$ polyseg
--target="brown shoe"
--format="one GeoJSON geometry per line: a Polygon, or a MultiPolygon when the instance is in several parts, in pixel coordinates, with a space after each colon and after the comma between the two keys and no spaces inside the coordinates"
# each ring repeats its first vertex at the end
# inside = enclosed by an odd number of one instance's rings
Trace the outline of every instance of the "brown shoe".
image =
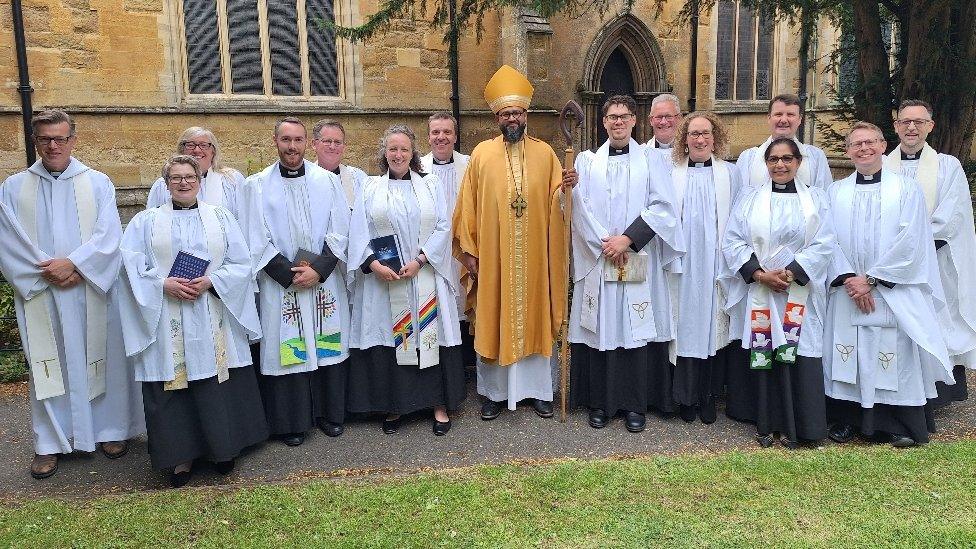
{"type": "Polygon", "coordinates": [[[102,442],[100,446],[102,451],[105,456],[111,459],[116,459],[125,455],[128,451],[128,441],[113,441],[111,442],[102,442]]]}
{"type": "Polygon", "coordinates": [[[58,461],[59,457],[57,454],[43,455],[35,454],[30,468],[31,476],[38,480],[50,477],[55,474],[58,468],[58,461]]]}

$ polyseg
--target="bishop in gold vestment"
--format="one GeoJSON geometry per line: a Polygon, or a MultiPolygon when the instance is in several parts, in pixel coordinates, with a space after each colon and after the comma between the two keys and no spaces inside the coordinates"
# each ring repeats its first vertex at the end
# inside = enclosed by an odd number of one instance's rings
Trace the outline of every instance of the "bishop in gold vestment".
{"type": "Polygon", "coordinates": [[[489,399],[481,413],[484,420],[497,417],[504,400],[512,410],[518,401],[527,398],[535,399],[536,413],[550,418],[553,383],[550,362],[555,341],[566,311],[568,273],[563,232],[564,228],[561,207],[561,186],[564,176],[558,159],[549,144],[524,134],[532,87],[522,75],[510,67],[502,66],[486,87],[486,99],[496,114],[502,135],[479,144],[473,151],[459,193],[453,224],[456,253],[475,275],[473,315],[475,327],[475,349],[478,355],[478,392],[489,399]]]}

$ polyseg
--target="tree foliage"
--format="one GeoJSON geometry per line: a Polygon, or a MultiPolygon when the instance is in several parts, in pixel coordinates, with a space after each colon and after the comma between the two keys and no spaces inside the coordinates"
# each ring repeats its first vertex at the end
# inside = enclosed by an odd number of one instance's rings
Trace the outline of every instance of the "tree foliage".
{"type": "MultiPolygon", "coordinates": [[[[829,70],[836,70],[846,55],[856,58],[856,77],[853,86],[844,93],[832,89],[840,120],[865,120],[879,125],[889,137],[889,144],[895,144],[891,112],[901,100],[911,98],[924,99],[933,105],[936,125],[928,141],[938,150],[965,159],[970,156],[976,124],[976,0],[740,0],[741,4],[778,21],[786,21],[802,32],[814,33],[820,22],[827,21],[853,36],[853,44],[825,54],[829,70]],[[895,28],[896,35],[886,39],[886,29],[895,28]]],[[[445,41],[455,32],[474,24],[479,40],[484,16],[495,9],[526,7],[547,18],[558,13],[574,17],[589,12],[606,13],[618,0],[382,0],[377,11],[358,27],[335,27],[337,34],[351,40],[365,40],[384,30],[394,20],[429,14],[433,25],[446,29],[445,41]],[[455,27],[450,26],[449,15],[452,4],[455,10],[455,27]]],[[[674,19],[666,23],[675,26],[687,26],[694,15],[708,13],[719,0],[680,0],[684,3],[674,19]]],[[[668,0],[650,0],[656,8],[656,16],[660,17],[668,0]]],[[[635,0],[622,0],[626,7],[632,6],[635,0]]]]}

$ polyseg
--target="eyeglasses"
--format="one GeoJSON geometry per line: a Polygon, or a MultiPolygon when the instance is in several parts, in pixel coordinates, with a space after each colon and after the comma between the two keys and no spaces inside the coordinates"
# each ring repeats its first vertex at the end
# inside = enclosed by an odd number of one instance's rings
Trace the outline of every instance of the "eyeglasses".
{"type": "Polygon", "coordinates": [[[603,116],[606,120],[612,123],[615,123],[619,121],[628,122],[634,115],[629,113],[627,114],[619,114],[621,115],[614,114],[610,114],[603,116]]]}
{"type": "Polygon", "coordinates": [[[793,155],[785,155],[781,156],[771,156],[764,161],[769,165],[775,165],[781,162],[785,164],[790,164],[797,160],[797,157],[793,155]]]}
{"type": "Polygon", "coordinates": [[[73,136],[39,136],[34,138],[36,143],[41,146],[49,146],[52,142],[60,146],[64,146],[73,136]]]}
{"type": "Polygon", "coordinates": [[[872,147],[882,141],[876,138],[875,139],[863,140],[861,141],[851,142],[848,147],[855,149],[859,149],[863,147],[872,147]]]}
{"type": "Polygon", "coordinates": [[[344,140],[326,139],[314,139],[314,141],[324,144],[328,146],[334,146],[336,147],[344,145],[344,140]]]}
{"type": "Polygon", "coordinates": [[[503,120],[510,119],[517,119],[526,114],[526,110],[516,110],[514,111],[503,111],[497,113],[498,118],[503,120]]]}
{"type": "Polygon", "coordinates": [[[700,137],[709,138],[714,134],[710,131],[693,131],[688,133],[688,136],[693,139],[696,139],[700,137]]]}
{"type": "Polygon", "coordinates": [[[208,142],[198,142],[186,141],[180,143],[180,147],[185,150],[194,150],[198,149],[202,151],[206,151],[212,149],[213,145],[208,142]]]}
{"type": "Polygon", "coordinates": [[[198,176],[194,175],[188,175],[184,176],[180,175],[170,175],[167,179],[169,183],[174,184],[178,184],[185,181],[187,183],[194,183],[199,180],[198,176]]]}
{"type": "Polygon", "coordinates": [[[917,127],[922,127],[927,125],[932,122],[932,120],[924,119],[899,119],[895,120],[895,124],[902,127],[909,127],[913,125],[917,127]]]}
{"type": "Polygon", "coordinates": [[[661,122],[665,121],[670,122],[676,120],[678,116],[676,115],[658,115],[651,118],[652,122],[661,122]]]}

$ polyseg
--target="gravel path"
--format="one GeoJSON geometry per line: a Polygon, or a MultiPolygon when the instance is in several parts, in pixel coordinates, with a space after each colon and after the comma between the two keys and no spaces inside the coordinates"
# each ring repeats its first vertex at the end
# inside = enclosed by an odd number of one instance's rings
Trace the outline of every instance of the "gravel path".
{"type": "MultiPolygon", "coordinates": [[[[677,418],[665,419],[649,414],[646,431],[640,434],[627,433],[619,417],[603,430],[589,428],[585,411],[571,413],[566,424],[537,417],[529,405],[520,406],[516,412],[504,411],[498,419],[487,422],[480,420],[480,400],[472,391],[461,413],[455,415],[451,432],[445,437],[433,437],[428,415],[409,416],[397,435],[383,435],[377,417],[350,420],[342,437],[331,439],[317,430],[310,432],[305,444],[293,449],[273,440],[255,448],[238,460],[238,467],[230,476],[222,477],[200,465],[190,485],[199,486],[239,485],[314,477],[385,474],[503,462],[637,455],[700,454],[717,453],[737,449],[755,450],[754,426],[727,419],[720,411],[719,420],[712,425],[688,424],[677,418]]],[[[78,453],[62,458],[57,475],[39,482],[30,477],[28,469],[33,455],[26,384],[0,385],[0,493],[1,500],[41,497],[79,497],[158,490],[168,488],[168,477],[150,468],[145,438],[133,442],[129,454],[118,460],[110,460],[98,452],[92,454],[78,453]]],[[[932,436],[934,442],[976,437],[976,404],[973,399],[938,411],[939,432],[932,436]]],[[[976,372],[969,372],[969,387],[976,386],[976,372]]]]}

